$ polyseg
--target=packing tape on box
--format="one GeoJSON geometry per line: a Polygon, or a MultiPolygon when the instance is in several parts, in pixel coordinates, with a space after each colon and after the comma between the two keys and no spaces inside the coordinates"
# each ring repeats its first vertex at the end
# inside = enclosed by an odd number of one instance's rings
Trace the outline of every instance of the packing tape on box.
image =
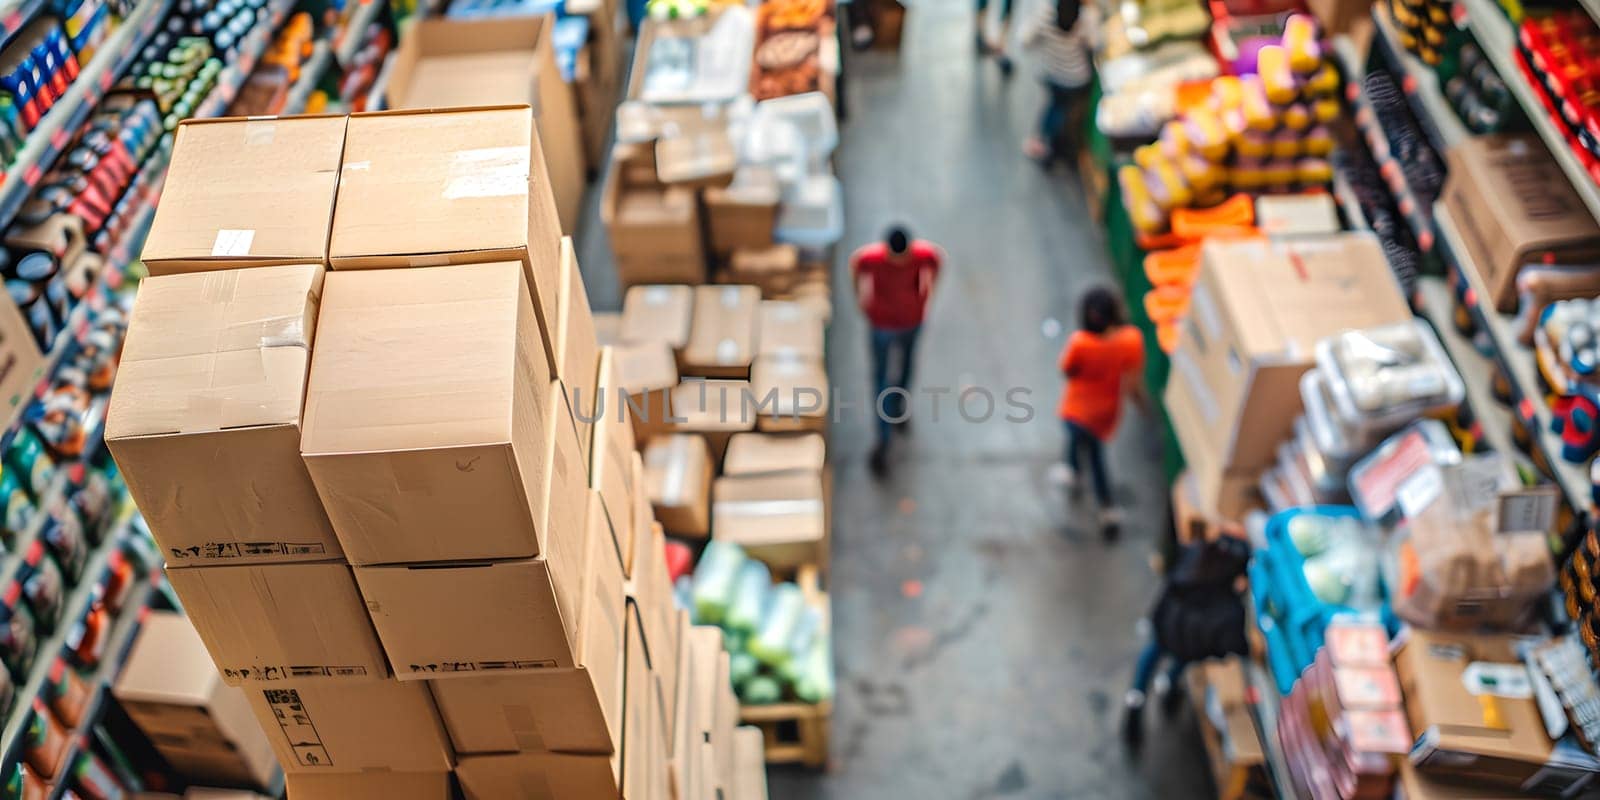
{"type": "Polygon", "coordinates": [[[531,151],[525,147],[507,147],[481,148],[459,151],[452,155],[443,196],[447,200],[508,197],[525,195],[529,189],[531,151]]]}
{"type": "Polygon", "coordinates": [[[732,364],[740,362],[742,349],[733,337],[725,337],[716,344],[714,357],[717,364],[732,364]]]}
{"type": "Polygon", "coordinates": [[[211,257],[240,257],[249,256],[255,233],[255,229],[219,229],[214,240],[211,252],[211,257]]]}
{"type": "Polygon", "coordinates": [[[224,270],[204,273],[200,294],[203,301],[207,303],[225,304],[233,300],[240,272],[224,270]]]}
{"type": "Polygon", "coordinates": [[[667,506],[678,506],[683,504],[688,470],[689,446],[689,437],[685,435],[674,435],[669,438],[668,445],[664,448],[652,448],[649,453],[663,463],[650,465],[654,467],[659,466],[663,471],[663,477],[660,504],[667,506]]]}
{"type": "Polygon", "coordinates": [[[527,704],[501,704],[501,712],[507,728],[511,731],[520,751],[541,752],[546,750],[535,714],[527,704]]]}
{"type": "Polygon", "coordinates": [[[262,146],[272,144],[275,138],[276,127],[275,118],[251,118],[246,121],[244,129],[245,146],[262,146]]]}

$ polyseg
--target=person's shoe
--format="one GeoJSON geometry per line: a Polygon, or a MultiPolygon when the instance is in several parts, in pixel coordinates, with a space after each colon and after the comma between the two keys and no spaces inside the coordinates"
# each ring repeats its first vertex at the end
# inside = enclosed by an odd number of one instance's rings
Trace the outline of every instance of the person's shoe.
{"type": "Polygon", "coordinates": [[[1143,741],[1143,712],[1146,698],[1144,692],[1134,689],[1125,694],[1124,704],[1125,708],[1121,731],[1124,743],[1131,749],[1138,749],[1143,741]]]}
{"type": "Polygon", "coordinates": [[[996,63],[1002,77],[1009,78],[1013,75],[1014,69],[1014,63],[1009,56],[1002,54],[997,56],[996,63]]]}
{"type": "Polygon", "coordinates": [[[868,464],[873,475],[880,478],[885,476],[888,471],[888,444],[886,442],[876,445],[870,454],[868,464]]]}
{"type": "Polygon", "coordinates": [[[1036,136],[1025,140],[1022,149],[1025,156],[1046,166],[1050,164],[1051,150],[1048,144],[1042,139],[1036,136]]]}
{"type": "Polygon", "coordinates": [[[1103,538],[1109,541],[1119,537],[1122,520],[1121,510],[1114,506],[1109,506],[1101,509],[1099,516],[1103,538]]]}
{"type": "Polygon", "coordinates": [[[1166,717],[1170,718],[1176,715],[1180,708],[1185,697],[1185,689],[1180,681],[1175,683],[1165,674],[1157,677],[1157,687],[1156,691],[1162,713],[1166,717]]]}
{"type": "Polygon", "coordinates": [[[1069,464],[1058,462],[1050,465],[1047,471],[1047,480],[1054,485],[1072,490],[1076,490],[1079,486],[1078,477],[1076,473],[1069,464]]]}

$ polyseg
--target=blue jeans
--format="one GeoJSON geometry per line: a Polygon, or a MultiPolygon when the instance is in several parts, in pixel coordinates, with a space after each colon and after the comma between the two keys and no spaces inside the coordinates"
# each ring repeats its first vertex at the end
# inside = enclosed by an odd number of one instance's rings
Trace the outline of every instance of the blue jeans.
{"type": "Polygon", "coordinates": [[[1104,443],[1093,433],[1072,421],[1066,421],[1065,425],[1067,437],[1065,461],[1075,473],[1082,474],[1082,456],[1086,457],[1093,489],[1097,501],[1103,509],[1112,506],[1112,498],[1104,454],[1104,443]]]}
{"type": "Polygon", "coordinates": [[[1040,138],[1050,149],[1050,160],[1067,159],[1069,164],[1076,155],[1080,130],[1083,123],[1080,117],[1080,110],[1084,107],[1090,91],[1089,86],[1069,87],[1046,80],[1045,85],[1048,95],[1047,104],[1040,121],[1040,138]]]}
{"type": "MultiPolygon", "coordinates": [[[[1156,670],[1161,660],[1168,655],[1153,638],[1140,653],[1136,665],[1132,688],[1147,695],[1156,670]]],[[[1176,686],[1187,664],[1173,657],[1167,673],[1170,682],[1176,686]]]]}
{"type": "Polygon", "coordinates": [[[871,337],[873,377],[875,390],[872,412],[877,415],[879,443],[884,445],[888,442],[893,425],[904,421],[909,415],[908,399],[915,347],[921,326],[914,326],[907,329],[895,330],[872,328],[871,337]],[[896,362],[891,370],[891,358],[896,362]],[[898,390],[886,396],[889,390],[898,390]]]}

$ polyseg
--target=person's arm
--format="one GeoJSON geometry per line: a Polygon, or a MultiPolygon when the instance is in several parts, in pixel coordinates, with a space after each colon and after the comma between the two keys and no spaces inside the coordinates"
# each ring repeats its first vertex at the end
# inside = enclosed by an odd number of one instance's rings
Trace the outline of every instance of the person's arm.
{"type": "Polygon", "coordinates": [[[1080,13],[1080,18],[1077,28],[1086,43],[1092,51],[1098,52],[1103,45],[1103,28],[1099,8],[1095,2],[1085,2],[1080,13]]]}
{"type": "Polygon", "coordinates": [[[858,307],[864,310],[869,306],[872,294],[872,284],[870,272],[862,269],[859,251],[851,255],[850,264],[854,287],[857,295],[858,307]]]}
{"type": "Polygon", "coordinates": [[[1016,26],[1015,38],[1025,48],[1031,48],[1037,44],[1046,26],[1053,24],[1054,18],[1054,3],[1050,0],[1032,0],[1028,13],[1022,15],[1016,26]]]}
{"type": "Polygon", "coordinates": [[[918,282],[919,298],[925,307],[933,292],[944,258],[944,251],[935,245],[927,244],[927,256],[923,261],[918,273],[918,282]]]}
{"type": "Polygon", "coordinates": [[[1126,329],[1132,332],[1126,345],[1128,358],[1122,382],[1122,388],[1125,395],[1143,415],[1151,414],[1152,406],[1148,391],[1143,379],[1144,359],[1144,342],[1142,333],[1136,328],[1130,327],[1126,329]]]}
{"type": "Polygon", "coordinates": [[[1068,339],[1058,359],[1058,368],[1063,376],[1070,379],[1075,376],[1081,359],[1078,346],[1078,338],[1076,334],[1070,334],[1068,339]]]}

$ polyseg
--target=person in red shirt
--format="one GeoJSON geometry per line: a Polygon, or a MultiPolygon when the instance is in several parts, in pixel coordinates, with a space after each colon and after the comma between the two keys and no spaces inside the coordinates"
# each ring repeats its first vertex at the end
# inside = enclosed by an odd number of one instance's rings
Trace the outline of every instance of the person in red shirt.
{"type": "Polygon", "coordinates": [[[859,306],[870,325],[875,393],[873,398],[878,416],[878,439],[868,463],[875,474],[883,475],[887,468],[887,451],[893,430],[905,431],[909,416],[909,390],[916,342],[943,258],[940,248],[924,240],[912,240],[906,229],[896,225],[888,230],[884,241],[863,246],[852,255],[850,265],[859,306]]]}
{"type": "Polygon", "coordinates": [[[1070,335],[1057,364],[1066,381],[1057,411],[1068,433],[1064,461],[1051,469],[1052,480],[1076,489],[1080,467],[1086,459],[1105,533],[1112,535],[1121,519],[1113,499],[1103,449],[1116,430],[1124,397],[1131,398],[1142,408],[1147,405],[1139,375],[1144,365],[1144,343],[1140,331],[1125,321],[1120,301],[1110,290],[1099,286],[1086,292],[1081,301],[1079,330],[1070,335]]]}

